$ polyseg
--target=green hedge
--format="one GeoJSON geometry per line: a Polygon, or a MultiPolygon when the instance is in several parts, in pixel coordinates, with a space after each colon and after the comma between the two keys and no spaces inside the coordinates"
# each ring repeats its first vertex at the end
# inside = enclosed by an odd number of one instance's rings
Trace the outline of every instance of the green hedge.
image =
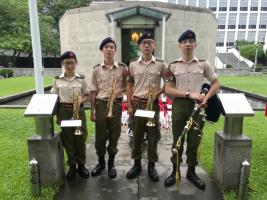
{"type": "Polygon", "coordinates": [[[8,78],[13,77],[14,72],[13,71],[12,69],[1,69],[0,71],[0,75],[4,77],[4,78],[8,78]]]}

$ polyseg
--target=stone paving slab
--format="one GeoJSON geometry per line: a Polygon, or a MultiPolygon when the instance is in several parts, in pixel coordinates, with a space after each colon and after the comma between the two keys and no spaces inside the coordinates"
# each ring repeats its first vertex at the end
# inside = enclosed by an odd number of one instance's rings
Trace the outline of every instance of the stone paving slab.
{"type": "MultiPolygon", "coordinates": [[[[97,199],[106,200],[153,200],[166,200],[170,199],[195,200],[218,200],[223,199],[221,193],[214,180],[213,181],[201,167],[196,167],[196,173],[206,182],[206,190],[202,191],[193,186],[185,177],[187,168],[185,164],[181,165],[182,178],[178,189],[175,185],[166,189],[164,186],[164,180],[170,173],[172,169],[172,165],[170,161],[172,138],[170,132],[162,133],[162,136],[158,146],[159,160],[156,164],[160,179],[157,183],[151,181],[148,176],[147,169],[146,146],[144,146],[142,165],[143,170],[139,177],[130,181],[126,177],[127,171],[131,168],[133,161],[131,158],[131,148],[128,143],[129,139],[126,133],[126,128],[124,127],[120,138],[118,147],[119,151],[116,157],[115,161],[118,177],[112,180],[108,178],[107,169],[105,169],[101,175],[97,177],[91,177],[88,179],[83,179],[78,176],[71,182],[66,181],[57,194],[56,194],[55,199],[60,200],[99,200],[97,199]]],[[[98,162],[94,146],[94,138],[91,144],[87,144],[87,159],[86,164],[90,171],[91,171],[98,162]]],[[[183,157],[185,162],[186,159],[185,154],[183,157]]]]}

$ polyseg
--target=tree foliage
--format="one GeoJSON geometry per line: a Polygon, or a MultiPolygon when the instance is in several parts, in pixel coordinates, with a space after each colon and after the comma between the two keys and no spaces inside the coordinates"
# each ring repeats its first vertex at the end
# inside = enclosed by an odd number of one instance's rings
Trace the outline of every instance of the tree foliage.
{"type": "MultiPolygon", "coordinates": [[[[15,63],[15,58],[22,52],[28,52],[30,55],[32,51],[31,45],[30,24],[29,19],[29,15],[28,0],[0,0],[0,54],[5,55],[6,50],[13,51],[13,57],[12,62],[15,63]]],[[[47,55],[57,55],[60,53],[59,34],[59,21],[60,19],[67,9],[75,8],[88,5],[92,0],[38,0],[39,20],[41,40],[42,52],[47,55]]]]}
{"type": "Polygon", "coordinates": [[[246,44],[248,45],[244,45],[240,47],[240,52],[241,56],[242,56],[252,61],[253,62],[254,62],[256,53],[256,47],[257,49],[257,59],[259,63],[263,63],[265,60],[265,55],[263,49],[263,45],[261,44],[255,45],[257,44],[246,44]]]}

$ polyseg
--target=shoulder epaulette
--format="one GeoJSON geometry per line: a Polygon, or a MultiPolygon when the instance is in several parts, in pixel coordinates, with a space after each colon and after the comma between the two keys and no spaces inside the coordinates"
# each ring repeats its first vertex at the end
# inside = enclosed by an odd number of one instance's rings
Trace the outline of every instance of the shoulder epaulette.
{"type": "Polygon", "coordinates": [[[170,63],[168,64],[170,65],[178,62],[180,61],[176,60],[170,63]]]}
{"type": "Polygon", "coordinates": [[[163,62],[164,62],[164,60],[157,58],[156,57],[156,61],[163,62]]]}
{"type": "Polygon", "coordinates": [[[93,66],[93,68],[96,68],[100,66],[100,64],[96,64],[98,65],[93,66]]]}
{"type": "Polygon", "coordinates": [[[82,74],[77,74],[81,77],[77,77],[83,79],[86,77],[82,74]]]}
{"type": "Polygon", "coordinates": [[[122,67],[126,67],[128,66],[124,63],[120,62],[117,64],[124,66],[122,67]]]}
{"type": "Polygon", "coordinates": [[[131,59],[130,62],[136,61],[138,58],[134,58],[136,59],[131,59]]]}

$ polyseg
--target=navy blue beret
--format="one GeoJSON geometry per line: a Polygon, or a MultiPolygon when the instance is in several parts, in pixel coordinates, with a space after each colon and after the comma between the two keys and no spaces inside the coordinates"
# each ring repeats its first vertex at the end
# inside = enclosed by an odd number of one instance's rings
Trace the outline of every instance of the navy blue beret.
{"type": "Polygon", "coordinates": [[[105,38],[101,43],[100,46],[100,50],[102,50],[104,46],[108,43],[113,43],[115,46],[115,50],[116,48],[116,44],[114,40],[110,37],[105,38]]]}
{"type": "Polygon", "coordinates": [[[154,40],[154,35],[150,32],[146,32],[143,34],[142,35],[139,39],[138,41],[138,45],[140,45],[143,40],[146,39],[150,39],[154,40]]]}
{"type": "Polygon", "coordinates": [[[178,41],[180,44],[183,40],[188,39],[192,39],[196,40],[196,36],[194,32],[195,31],[190,30],[186,30],[186,31],[182,33],[178,39],[178,41]]]}
{"type": "Polygon", "coordinates": [[[74,58],[77,62],[77,59],[75,53],[71,51],[67,51],[63,53],[60,57],[60,61],[63,61],[65,59],[70,59],[74,58]]]}

